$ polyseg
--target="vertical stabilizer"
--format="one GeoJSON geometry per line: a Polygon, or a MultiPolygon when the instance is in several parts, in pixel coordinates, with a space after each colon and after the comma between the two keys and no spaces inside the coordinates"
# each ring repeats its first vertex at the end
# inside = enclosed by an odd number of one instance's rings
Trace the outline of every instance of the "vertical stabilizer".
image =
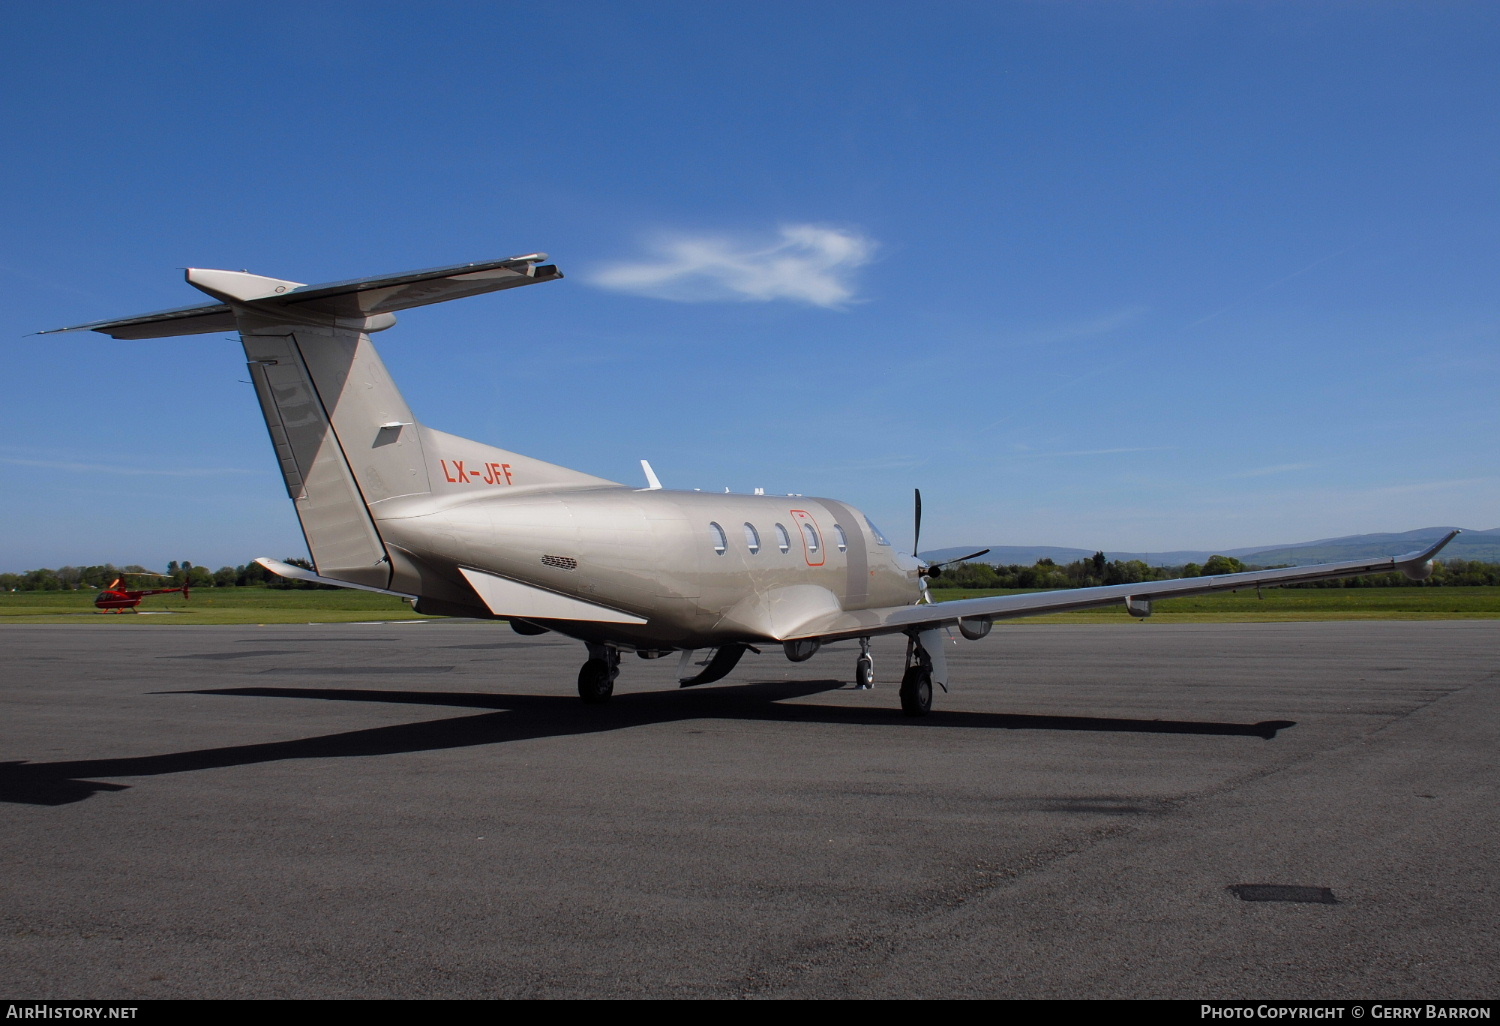
{"type": "Polygon", "coordinates": [[[370,501],[428,490],[420,439],[411,414],[366,334],[340,329],[257,327],[243,323],[241,336],[252,376],[289,495],[293,499],[312,557],[321,575],[381,589],[390,586],[390,560],[367,507],[370,501]]]}

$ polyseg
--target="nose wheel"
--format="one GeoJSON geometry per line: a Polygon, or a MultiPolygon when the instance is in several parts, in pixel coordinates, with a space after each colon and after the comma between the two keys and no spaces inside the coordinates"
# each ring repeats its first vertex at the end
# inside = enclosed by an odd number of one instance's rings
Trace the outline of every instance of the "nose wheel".
{"type": "Polygon", "coordinates": [[[872,688],[874,681],[874,669],[872,657],[870,653],[870,640],[866,638],[860,638],[861,652],[856,662],[855,675],[854,679],[856,690],[866,690],[872,688]]]}
{"type": "Polygon", "coordinates": [[[580,670],[578,678],[578,693],[585,704],[603,704],[612,697],[614,681],[619,672],[619,651],[613,647],[589,644],[588,649],[590,657],[580,670]]]}

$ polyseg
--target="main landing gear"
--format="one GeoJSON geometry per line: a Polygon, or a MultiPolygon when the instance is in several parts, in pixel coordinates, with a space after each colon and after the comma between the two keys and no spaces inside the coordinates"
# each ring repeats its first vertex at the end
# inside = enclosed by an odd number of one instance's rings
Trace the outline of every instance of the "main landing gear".
{"type": "Polygon", "coordinates": [[[870,651],[870,638],[860,638],[860,654],[856,662],[855,675],[855,687],[859,690],[866,690],[873,687],[874,679],[874,670],[873,661],[870,651]]]}
{"type": "Polygon", "coordinates": [[[899,694],[902,711],[905,715],[915,717],[924,716],[930,711],[933,697],[933,661],[918,636],[909,635],[906,663],[899,694]]]}
{"type": "Polygon", "coordinates": [[[619,672],[619,650],[611,646],[588,643],[587,648],[590,657],[581,668],[578,678],[578,691],[581,699],[588,704],[603,704],[612,696],[614,681],[619,672]]]}

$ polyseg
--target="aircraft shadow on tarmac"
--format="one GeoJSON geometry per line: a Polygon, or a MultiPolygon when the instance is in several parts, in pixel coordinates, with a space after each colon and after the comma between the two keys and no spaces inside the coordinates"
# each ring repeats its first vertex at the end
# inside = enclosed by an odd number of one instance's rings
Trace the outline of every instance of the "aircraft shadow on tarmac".
{"type": "Polygon", "coordinates": [[[784,703],[844,687],[843,681],[754,682],[696,692],[660,691],[616,695],[608,706],[585,706],[572,696],[323,688],[245,687],[158,693],[445,706],[493,711],[444,719],[366,729],[308,738],[144,756],[44,763],[0,762],[0,802],[56,806],[82,801],[97,792],[127,790],[129,785],[96,781],[88,778],[151,776],[287,760],[365,757],[501,744],[506,742],[619,730],[642,725],[701,719],[780,721],[869,726],[884,725],[903,730],[945,728],[1084,731],[1247,736],[1270,740],[1295,721],[1275,720],[1255,724],[937,711],[916,722],[891,709],[784,703]]]}

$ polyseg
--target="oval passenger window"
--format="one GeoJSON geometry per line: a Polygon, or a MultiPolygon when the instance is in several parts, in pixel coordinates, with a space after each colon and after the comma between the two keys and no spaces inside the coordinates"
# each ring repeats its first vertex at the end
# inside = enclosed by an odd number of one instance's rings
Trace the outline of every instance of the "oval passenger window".
{"type": "Polygon", "coordinates": [[[727,548],[727,537],[720,525],[715,522],[711,522],[709,526],[714,545],[714,551],[720,555],[724,555],[727,548]]]}
{"type": "Polygon", "coordinates": [[[820,540],[817,532],[811,523],[803,523],[802,526],[806,539],[809,553],[815,554],[819,552],[820,546],[820,540]]]}
{"type": "Polygon", "coordinates": [[[775,527],[780,552],[784,554],[788,553],[790,549],[790,537],[785,527],[778,522],[775,527]]]}

